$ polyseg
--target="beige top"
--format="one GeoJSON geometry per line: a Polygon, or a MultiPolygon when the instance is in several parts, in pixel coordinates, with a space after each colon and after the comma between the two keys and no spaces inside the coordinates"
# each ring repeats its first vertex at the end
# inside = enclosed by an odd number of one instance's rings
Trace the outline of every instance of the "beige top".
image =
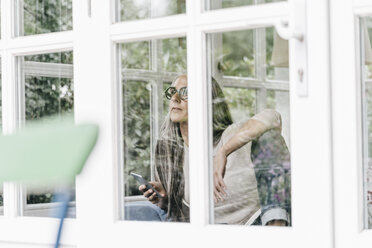
{"type": "MultiPolygon", "coordinates": [[[[224,178],[224,181],[227,187],[227,196],[225,201],[215,204],[214,209],[215,223],[250,225],[261,214],[256,178],[252,162],[250,157],[251,147],[251,141],[239,149],[230,154],[227,159],[226,170],[224,178]]],[[[281,126],[281,119],[279,113],[273,110],[267,109],[251,118],[262,122],[266,127],[268,129],[275,127],[281,126]]],[[[219,148],[229,140],[240,128],[243,123],[234,123],[227,128],[223,133],[220,141],[214,149],[213,155],[215,155],[219,148]]],[[[185,189],[184,200],[187,205],[190,201],[189,188],[189,169],[188,148],[185,144],[184,155],[184,167],[185,189]]]]}

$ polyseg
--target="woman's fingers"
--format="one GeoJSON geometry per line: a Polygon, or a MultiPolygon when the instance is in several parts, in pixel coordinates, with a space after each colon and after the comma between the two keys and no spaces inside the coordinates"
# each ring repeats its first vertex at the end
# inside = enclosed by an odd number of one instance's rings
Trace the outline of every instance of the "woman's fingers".
{"type": "Polygon", "coordinates": [[[226,194],[225,189],[227,189],[226,183],[225,185],[222,175],[221,177],[220,175],[219,182],[223,190],[224,194],[226,194]]]}
{"type": "Polygon", "coordinates": [[[227,188],[221,175],[217,173],[215,173],[214,176],[214,185],[216,189],[224,195],[226,196],[227,195],[225,189],[227,188]]]}
{"type": "Polygon", "coordinates": [[[152,189],[148,189],[150,190],[147,190],[144,194],[145,197],[149,199],[148,200],[152,202],[153,203],[157,203],[159,199],[157,196],[156,191],[155,193],[152,189]]]}
{"type": "Polygon", "coordinates": [[[226,186],[225,185],[222,177],[221,176],[218,180],[218,185],[217,183],[218,187],[218,191],[220,192],[225,196],[227,195],[225,190],[226,186]]]}
{"type": "Polygon", "coordinates": [[[214,189],[214,193],[215,201],[217,204],[220,200],[222,202],[224,200],[222,196],[220,194],[216,189],[214,189]]]}
{"type": "Polygon", "coordinates": [[[220,156],[216,156],[214,160],[214,185],[219,197],[217,199],[223,198],[227,195],[225,190],[227,188],[224,182],[223,178],[225,170],[226,162],[227,162],[226,157],[227,156],[222,155],[220,156]]]}
{"type": "Polygon", "coordinates": [[[165,189],[163,187],[159,182],[150,182],[150,183],[154,188],[155,189],[157,190],[162,197],[165,197],[166,195],[165,189]]]}
{"type": "Polygon", "coordinates": [[[142,184],[143,185],[140,185],[138,189],[143,192],[144,192],[144,191],[146,187],[146,186],[142,184]]]}
{"type": "Polygon", "coordinates": [[[144,196],[147,198],[149,198],[151,195],[152,194],[154,193],[152,189],[147,190],[144,194],[144,196]]]}
{"type": "Polygon", "coordinates": [[[223,197],[226,196],[226,193],[221,186],[221,184],[220,186],[219,184],[215,186],[215,188],[219,194],[220,195],[223,197]]]}
{"type": "Polygon", "coordinates": [[[219,183],[218,179],[215,178],[214,187],[214,195],[218,203],[218,201],[224,201],[224,197],[223,194],[226,194],[221,187],[219,183]],[[222,193],[223,192],[225,193],[222,193]]]}
{"type": "Polygon", "coordinates": [[[148,200],[152,202],[157,202],[158,200],[158,198],[155,192],[153,194],[148,197],[148,200]]]}

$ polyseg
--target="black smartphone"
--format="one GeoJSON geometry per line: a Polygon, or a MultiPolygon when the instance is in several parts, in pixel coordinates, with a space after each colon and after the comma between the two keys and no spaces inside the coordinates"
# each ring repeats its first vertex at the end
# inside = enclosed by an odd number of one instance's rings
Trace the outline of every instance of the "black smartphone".
{"type": "Polygon", "coordinates": [[[145,192],[146,191],[150,189],[152,189],[156,194],[158,198],[163,198],[157,190],[145,179],[140,175],[132,172],[129,174],[132,175],[136,180],[137,181],[142,185],[142,184],[146,186],[145,192]]]}

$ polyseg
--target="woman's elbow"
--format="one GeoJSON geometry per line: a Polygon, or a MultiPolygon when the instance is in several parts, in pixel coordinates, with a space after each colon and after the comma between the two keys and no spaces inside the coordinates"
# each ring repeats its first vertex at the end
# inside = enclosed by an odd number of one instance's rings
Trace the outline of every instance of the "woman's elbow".
{"type": "Polygon", "coordinates": [[[271,128],[281,130],[282,128],[282,121],[281,114],[275,110],[273,109],[264,109],[266,110],[262,110],[269,116],[270,116],[271,124],[271,128]]]}

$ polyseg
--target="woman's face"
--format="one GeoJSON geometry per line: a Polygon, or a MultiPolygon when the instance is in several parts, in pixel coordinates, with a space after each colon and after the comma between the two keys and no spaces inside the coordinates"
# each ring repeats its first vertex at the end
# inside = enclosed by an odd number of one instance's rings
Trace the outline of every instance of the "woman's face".
{"type": "MultiPolygon", "coordinates": [[[[172,122],[178,123],[187,122],[188,120],[188,105],[187,100],[181,100],[178,93],[175,93],[170,100],[169,108],[170,112],[170,118],[172,122]]],[[[187,80],[186,76],[181,76],[176,80],[172,86],[176,87],[177,91],[178,91],[183,87],[187,87],[187,80]]]]}

